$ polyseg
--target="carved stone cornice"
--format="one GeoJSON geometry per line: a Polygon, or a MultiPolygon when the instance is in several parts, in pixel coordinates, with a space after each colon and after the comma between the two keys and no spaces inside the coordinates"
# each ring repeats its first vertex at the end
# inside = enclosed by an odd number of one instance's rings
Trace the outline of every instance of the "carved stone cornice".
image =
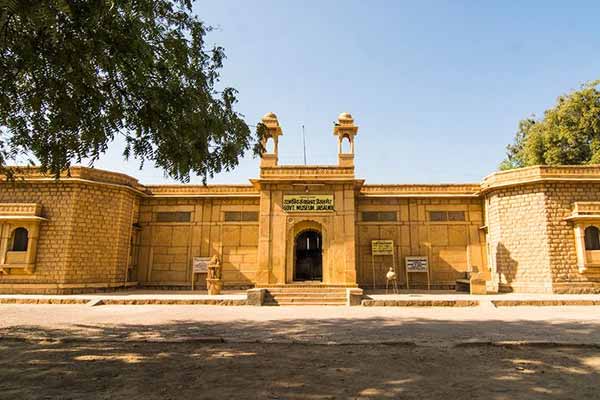
{"type": "Polygon", "coordinates": [[[14,222],[18,221],[38,223],[47,219],[42,217],[41,218],[42,205],[37,203],[0,203],[0,221],[10,221],[14,222]]]}
{"type": "Polygon", "coordinates": [[[600,202],[573,202],[573,210],[570,216],[564,219],[570,221],[585,221],[589,220],[596,221],[600,220],[600,202]]]}
{"type": "Polygon", "coordinates": [[[354,167],[326,166],[313,165],[309,166],[287,165],[285,166],[263,167],[260,170],[260,178],[267,180],[295,181],[302,180],[318,181],[321,180],[328,180],[337,179],[350,180],[354,179],[354,167]]]}
{"type": "Polygon", "coordinates": [[[0,215],[9,216],[40,216],[42,208],[41,204],[35,203],[0,203],[0,215]]]}
{"type": "MultiPolygon", "coordinates": [[[[144,192],[144,187],[136,179],[124,174],[94,168],[90,168],[79,166],[74,166],[62,172],[58,182],[80,181],[84,181],[101,183],[128,187],[137,191],[144,192]]],[[[57,181],[54,176],[46,173],[42,173],[39,167],[14,167],[15,175],[14,183],[27,182],[42,182],[57,181]]],[[[4,178],[1,182],[8,182],[4,178]]]]}
{"type": "Polygon", "coordinates": [[[364,197],[478,197],[480,184],[401,184],[389,185],[385,184],[377,185],[367,185],[362,186],[359,194],[364,197]]]}
{"type": "Polygon", "coordinates": [[[259,197],[259,192],[251,185],[165,185],[146,185],[147,194],[152,197],[259,197]]]}

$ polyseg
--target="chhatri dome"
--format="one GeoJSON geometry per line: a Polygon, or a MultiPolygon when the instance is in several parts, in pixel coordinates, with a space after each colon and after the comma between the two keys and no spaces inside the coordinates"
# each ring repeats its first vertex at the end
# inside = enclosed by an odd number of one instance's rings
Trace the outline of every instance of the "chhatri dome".
{"type": "Polygon", "coordinates": [[[265,114],[262,119],[264,120],[265,119],[277,119],[277,118],[276,114],[272,112],[269,112],[265,114]]]}
{"type": "Polygon", "coordinates": [[[351,114],[347,112],[342,112],[344,113],[339,114],[338,118],[338,122],[342,124],[349,124],[353,123],[353,118],[351,114]]]}

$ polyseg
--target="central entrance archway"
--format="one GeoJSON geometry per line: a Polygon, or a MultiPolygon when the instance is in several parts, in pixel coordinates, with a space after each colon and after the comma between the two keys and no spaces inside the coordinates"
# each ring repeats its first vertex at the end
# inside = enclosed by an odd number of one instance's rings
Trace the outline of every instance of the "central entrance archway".
{"type": "Polygon", "coordinates": [[[311,229],[303,231],[296,237],[294,245],[294,281],[322,281],[322,236],[320,232],[311,229]]]}

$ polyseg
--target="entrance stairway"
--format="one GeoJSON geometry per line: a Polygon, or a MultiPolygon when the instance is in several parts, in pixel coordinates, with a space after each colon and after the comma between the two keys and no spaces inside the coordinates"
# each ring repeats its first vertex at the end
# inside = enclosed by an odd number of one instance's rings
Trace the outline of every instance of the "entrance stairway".
{"type": "Polygon", "coordinates": [[[266,291],[265,300],[264,305],[268,306],[309,305],[320,305],[343,306],[346,304],[346,287],[333,285],[293,283],[295,284],[280,285],[263,287],[266,291]]]}

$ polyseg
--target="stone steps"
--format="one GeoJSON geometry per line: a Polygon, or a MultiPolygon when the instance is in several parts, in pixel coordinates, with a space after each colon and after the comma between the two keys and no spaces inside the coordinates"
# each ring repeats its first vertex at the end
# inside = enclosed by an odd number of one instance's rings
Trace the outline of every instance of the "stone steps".
{"type": "Polygon", "coordinates": [[[334,297],[340,297],[345,298],[345,292],[340,293],[338,292],[299,292],[293,291],[295,292],[269,292],[270,295],[275,296],[282,298],[299,297],[321,297],[325,298],[334,297]]]}
{"type": "Polygon", "coordinates": [[[263,305],[268,306],[344,306],[346,302],[327,302],[323,301],[317,302],[311,302],[299,301],[289,302],[281,301],[283,302],[271,303],[268,302],[263,305]]]}
{"type": "Polygon", "coordinates": [[[340,286],[332,286],[297,284],[286,286],[266,287],[265,305],[337,305],[342,306],[346,304],[346,287],[340,286]]]}

